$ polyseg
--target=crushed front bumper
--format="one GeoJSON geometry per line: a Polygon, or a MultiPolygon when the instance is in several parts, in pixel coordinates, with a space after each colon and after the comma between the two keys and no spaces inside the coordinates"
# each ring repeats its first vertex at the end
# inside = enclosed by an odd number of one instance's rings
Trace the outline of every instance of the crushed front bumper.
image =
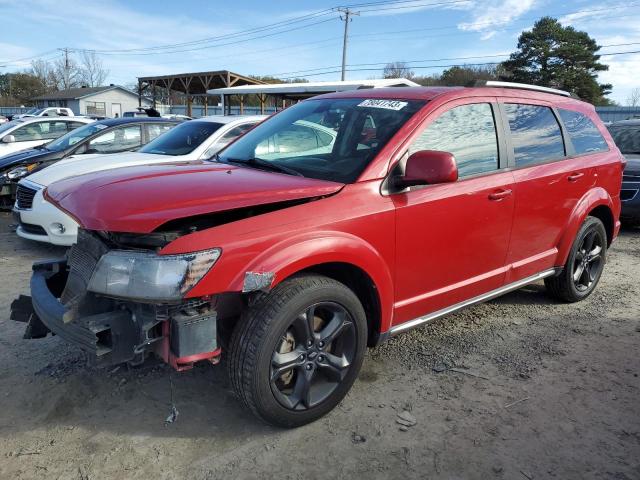
{"type": "Polygon", "coordinates": [[[182,307],[142,304],[131,302],[102,301],[101,310],[107,305],[106,311],[78,315],[78,311],[63,305],[59,299],[67,282],[68,272],[66,260],[34,263],[31,281],[31,298],[22,296],[13,302],[11,308],[11,319],[28,323],[24,338],[42,338],[49,332],[83,349],[99,367],[123,363],[140,364],[152,353],[179,370],[189,369],[196,361],[218,359],[221,352],[217,345],[216,324],[216,310],[197,308],[191,304],[182,307]]]}

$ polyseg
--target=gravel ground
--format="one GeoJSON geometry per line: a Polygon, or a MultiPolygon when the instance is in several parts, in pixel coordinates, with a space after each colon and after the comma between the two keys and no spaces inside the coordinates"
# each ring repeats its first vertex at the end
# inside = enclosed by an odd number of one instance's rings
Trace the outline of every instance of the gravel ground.
{"type": "Polygon", "coordinates": [[[22,340],[23,325],[8,321],[10,301],[20,293],[27,293],[30,265],[34,260],[62,255],[64,250],[21,240],[9,230],[10,216],[2,214],[0,218],[0,447],[0,479],[138,479],[307,478],[536,479],[640,479],[640,306],[640,231],[625,230],[610,252],[609,262],[597,291],[585,302],[572,305],[557,304],[546,297],[542,285],[535,285],[405,334],[369,352],[360,376],[350,394],[334,412],[312,425],[287,431],[264,426],[243,410],[233,396],[223,368],[203,364],[181,375],[158,363],[137,369],[91,370],[80,353],[57,338],[22,340]],[[179,413],[174,423],[164,423],[171,411],[172,399],[179,413]]]}

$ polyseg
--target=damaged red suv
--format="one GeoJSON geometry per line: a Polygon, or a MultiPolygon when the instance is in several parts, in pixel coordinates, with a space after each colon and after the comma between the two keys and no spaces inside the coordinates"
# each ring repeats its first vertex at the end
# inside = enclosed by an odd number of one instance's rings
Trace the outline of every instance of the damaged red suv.
{"type": "Polygon", "coordinates": [[[570,303],[591,295],[602,274],[608,247],[618,234],[623,158],[591,106],[556,90],[499,83],[475,88],[399,88],[360,90],[326,95],[303,101],[266,120],[207,162],[130,167],[71,178],[50,185],[44,197],[76,219],[81,226],[77,243],[63,260],[34,264],[30,295],[13,302],[13,318],[28,320],[26,337],[41,337],[51,332],[89,352],[101,364],[139,364],[154,354],[181,371],[204,359],[216,363],[224,354],[233,387],[244,404],[263,421],[292,428],[313,421],[333,409],[348,392],[359,372],[366,349],[394,335],[454,311],[543,279],[551,295],[570,303]]]}

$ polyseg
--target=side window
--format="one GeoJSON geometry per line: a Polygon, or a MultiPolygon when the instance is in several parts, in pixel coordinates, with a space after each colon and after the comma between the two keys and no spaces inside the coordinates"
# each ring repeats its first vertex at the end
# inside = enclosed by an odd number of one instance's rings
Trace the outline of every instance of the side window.
{"type": "Polygon", "coordinates": [[[593,122],[584,114],[574,111],[559,109],[559,114],[562,121],[574,147],[576,154],[583,154],[603,151],[607,151],[608,147],[606,142],[593,122]]]}
{"type": "Polygon", "coordinates": [[[330,134],[330,129],[322,129],[323,127],[314,128],[315,124],[305,120],[301,120],[289,126],[290,128],[282,130],[260,143],[256,148],[255,155],[267,158],[271,154],[293,154],[290,156],[300,156],[327,153],[331,151],[335,136],[330,134]]]}
{"type": "Polygon", "coordinates": [[[86,153],[112,153],[125,151],[135,149],[141,146],[141,131],[139,125],[135,125],[111,130],[97,137],[90,142],[86,153]]]}
{"type": "Polygon", "coordinates": [[[147,131],[148,137],[148,141],[151,141],[172,128],[174,124],[165,123],[167,124],[146,124],[147,131]]]}
{"type": "Polygon", "coordinates": [[[61,121],[53,121],[49,122],[41,122],[39,123],[41,130],[41,137],[44,139],[55,139],[67,133],[67,122],[61,121]]]}
{"type": "Polygon", "coordinates": [[[87,124],[79,122],[75,122],[71,121],[73,122],[67,122],[67,130],[70,131],[74,130],[74,129],[82,127],[83,126],[87,124]]]}
{"type": "Polygon", "coordinates": [[[35,141],[43,139],[41,130],[38,123],[31,123],[17,129],[10,133],[14,135],[16,142],[29,141],[35,141]]]}
{"type": "Polygon", "coordinates": [[[236,138],[242,135],[247,131],[252,128],[255,124],[246,124],[235,127],[230,130],[226,133],[213,144],[207,150],[203,155],[203,158],[210,158],[236,138]]]}
{"type": "Polygon", "coordinates": [[[433,150],[449,152],[453,154],[456,160],[460,177],[498,170],[498,149],[496,128],[491,105],[486,103],[456,106],[441,115],[429,125],[409,147],[409,154],[422,150],[433,150]]]}
{"type": "Polygon", "coordinates": [[[504,105],[511,133],[511,137],[514,149],[516,167],[529,166],[563,158],[565,154],[564,143],[559,125],[551,109],[544,106],[521,104],[506,104],[504,105]]]}

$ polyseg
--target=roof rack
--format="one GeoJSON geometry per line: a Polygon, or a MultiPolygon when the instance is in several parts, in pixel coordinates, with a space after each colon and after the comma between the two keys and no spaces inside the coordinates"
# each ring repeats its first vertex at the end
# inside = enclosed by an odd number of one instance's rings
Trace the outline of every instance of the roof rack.
{"type": "Polygon", "coordinates": [[[496,87],[503,88],[508,88],[528,90],[543,92],[568,97],[572,97],[572,94],[569,92],[557,89],[552,88],[520,83],[499,81],[487,80],[489,81],[481,81],[476,83],[476,86],[496,87]]]}

